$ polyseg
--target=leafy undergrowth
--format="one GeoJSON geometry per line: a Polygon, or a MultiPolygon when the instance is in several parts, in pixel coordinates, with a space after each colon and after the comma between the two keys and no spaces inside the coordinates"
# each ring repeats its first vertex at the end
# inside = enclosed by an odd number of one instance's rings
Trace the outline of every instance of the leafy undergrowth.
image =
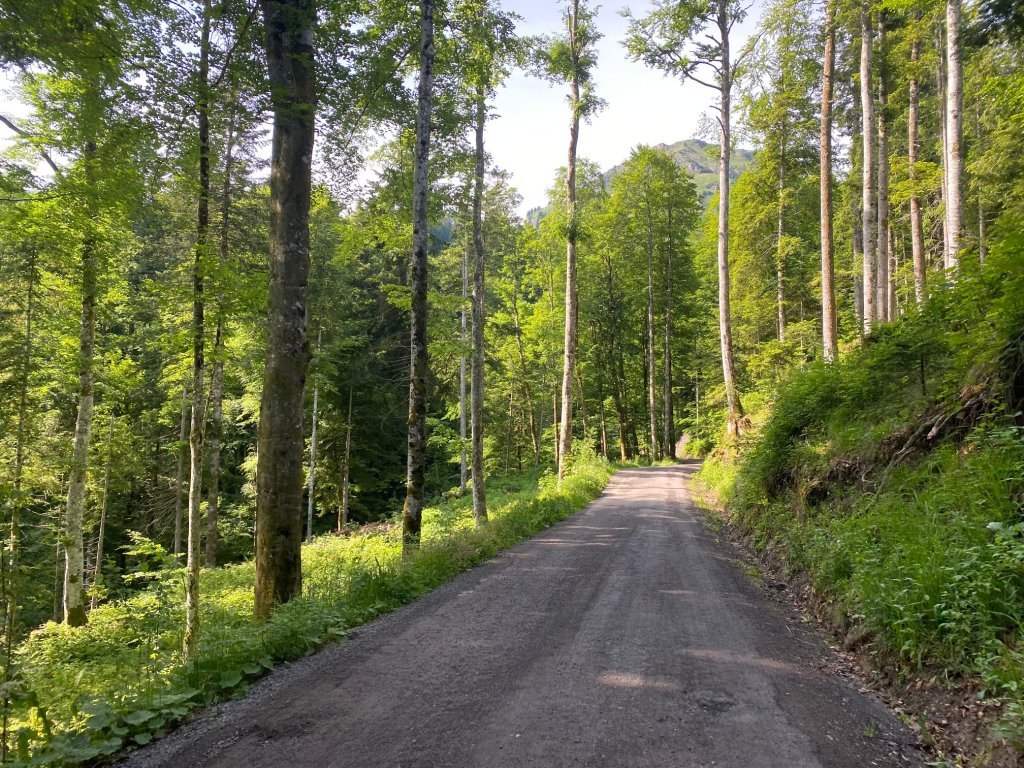
{"type": "Polygon", "coordinates": [[[928,668],[952,678],[971,679],[978,698],[999,700],[1003,714],[994,734],[1019,748],[1024,742],[1024,432],[1021,415],[1024,374],[1024,316],[1022,262],[1017,252],[937,293],[923,308],[880,332],[832,366],[816,364],[794,374],[779,392],[762,427],[731,455],[720,452],[705,464],[698,478],[760,550],[770,549],[792,574],[805,573],[851,640],[885,664],[895,663],[906,672],[928,668]]]}
{"type": "MultiPolygon", "coordinates": [[[[502,550],[571,515],[599,494],[613,471],[604,460],[579,459],[559,489],[550,474],[503,479],[488,488],[490,523],[476,530],[468,496],[425,509],[421,549],[411,558],[402,560],[400,529],[390,524],[345,537],[325,536],[303,547],[303,596],[279,608],[265,626],[252,624],[254,565],[249,563],[204,571],[202,578],[201,646],[196,662],[187,665],[182,659],[183,589],[180,572],[156,570],[145,576],[151,585],[130,599],[96,607],[87,626],[75,629],[51,623],[33,633],[18,649],[19,706],[14,713],[15,764],[38,765],[72,764],[97,761],[152,740],[197,707],[244,693],[248,684],[279,663],[299,658],[344,635],[345,631],[411,601],[502,550]]],[[[160,550],[140,539],[139,548],[151,547],[153,557],[159,560],[160,550]]]]}

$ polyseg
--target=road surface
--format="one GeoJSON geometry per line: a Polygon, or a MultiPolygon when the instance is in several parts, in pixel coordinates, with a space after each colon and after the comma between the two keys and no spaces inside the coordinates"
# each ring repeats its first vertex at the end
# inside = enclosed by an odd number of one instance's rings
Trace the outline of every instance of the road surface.
{"type": "Polygon", "coordinates": [[[619,471],[600,498],[570,519],[466,573],[417,602],[356,631],[350,640],[268,676],[245,700],[220,706],[125,763],[133,768],[333,766],[491,768],[555,767],[746,768],[854,768],[919,765],[911,738],[879,700],[860,693],[834,671],[835,661],[822,636],[750,578],[734,548],[708,532],[685,487],[697,465],[619,471]]]}

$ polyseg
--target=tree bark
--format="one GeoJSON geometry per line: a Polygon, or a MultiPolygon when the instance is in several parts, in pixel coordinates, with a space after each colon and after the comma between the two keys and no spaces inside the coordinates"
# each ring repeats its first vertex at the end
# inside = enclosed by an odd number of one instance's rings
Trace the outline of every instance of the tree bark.
{"type": "MultiPolygon", "coordinates": [[[[208,449],[210,457],[206,537],[205,546],[205,567],[210,568],[216,567],[219,542],[220,461],[223,429],[224,322],[226,310],[224,286],[219,283],[217,294],[217,317],[213,355],[213,371],[211,385],[211,413],[208,427],[208,449]]],[[[221,194],[219,245],[219,263],[222,281],[227,271],[229,251],[229,230],[233,152],[236,135],[235,127],[236,115],[235,95],[232,90],[232,106],[229,120],[225,152],[224,176],[221,194]]]]}
{"type": "MultiPolygon", "coordinates": [[[[776,314],[777,338],[780,343],[785,341],[785,327],[786,323],[784,299],[785,258],[784,245],[785,223],[785,177],[786,147],[786,121],[784,116],[781,122],[778,163],[778,201],[776,221],[776,314]]],[[[784,76],[779,84],[781,89],[785,88],[784,76]]]]}
{"type": "Polygon", "coordinates": [[[301,593],[302,490],[304,388],[310,353],[306,322],[306,304],[309,263],[309,218],[316,95],[314,61],[315,0],[261,0],[265,30],[265,43],[274,120],[271,161],[270,286],[268,301],[268,339],[257,448],[256,570],[254,619],[266,621],[276,605],[286,602],[301,593]]]}
{"type": "Polygon", "coordinates": [[[921,12],[916,12],[914,20],[914,24],[911,30],[910,71],[908,107],[908,155],[910,190],[909,208],[910,212],[911,238],[916,303],[921,304],[926,296],[926,262],[924,244],[923,222],[917,170],[919,119],[919,83],[920,41],[917,29],[921,23],[921,12]]]}
{"type": "Polygon", "coordinates": [[[482,223],[485,167],[484,134],[486,119],[486,89],[482,83],[476,92],[476,125],[475,129],[476,155],[473,213],[474,270],[472,292],[472,343],[471,380],[471,428],[473,499],[474,518],[478,526],[487,521],[484,463],[484,425],[483,421],[485,342],[485,258],[482,223]]]}
{"type": "Polygon", "coordinates": [[[345,439],[345,446],[342,483],[342,502],[338,524],[338,534],[343,533],[348,520],[350,505],[350,474],[351,452],[353,387],[350,381],[345,439]]]}
{"type": "MultiPolygon", "coordinates": [[[[314,387],[311,420],[310,448],[307,495],[307,521],[306,538],[307,542],[313,540],[313,525],[315,509],[315,502],[317,447],[318,413],[319,399],[319,381],[314,381],[314,387]]],[[[317,351],[319,354],[321,343],[322,329],[318,329],[317,351]]]]}
{"type": "Polygon", "coordinates": [[[520,319],[518,308],[518,295],[519,287],[517,279],[511,298],[516,343],[522,381],[528,414],[528,418],[534,455],[534,467],[539,466],[541,446],[536,421],[532,396],[529,383],[529,379],[522,338],[520,319]]]}
{"type": "Polygon", "coordinates": [[[947,82],[945,105],[945,117],[947,136],[944,167],[947,193],[945,217],[949,245],[944,266],[946,270],[954,270],[958,266],[963,226],[963,203],[962,199],[963,185],[962,120],[962,59],[960,38],[961,0],[946,0],[946,58],[947,82]]]}
{"type": "Polygon", "coordinates": [[[946,107],[948,89],[947,84],[945,50],[945,38],[943,32],[943,23],[936,26],[936,48],[939,54],[936,60],[936,84],[938,95],[941,105],[940,134],[943,172],[941,183],[941,196],[944,214],[942,223],[943,237],[943,269],[950,262],[950,239],[948,215],[949,198],[948,183],[948,146],[949,142],[948,121],[948,113],[946,107]]]}
{"type": "Polygon", "coordinates": [[[188,507],[188,534],[186,576],[186,610],[183,643],[184,657],[189,660],[194,659],[198,650],[200,623],[201,513],[204,433],[206,414],[204,392],[204,341],[205,337],[204,272],[209,241],[210,203],[209,71],[211,14],[211,0],[204,0],[199,57],[199,95],[196,106],[199,147],[199,194],[193,268],[193,374],[191,420],[189,440],[190,454],[190,473],[188,507]]]}
{"type": "MultiPolygon", "coordinates": [[[[663,360],[664,368],[663,397],[664,415],[663,435],[665,442],[663,454],[673,460],[677,459],[675,443],[674,420],[672,353],[672,338],[673,334],[672,311],[674,300],[673,289],[674,243],[672,208],[670,204],[667,209],[667,244],[666,289],[663,360]]],[[[603,400],[602,402],[602,425],[603,423],[603,400]]]]}
{"type": "Polygon", "coordinates": [[[860,89],[862,124],[863,177],[862,190],[863,296],[863,330],[865,335],[870,334],[877,322],[876,293],[876,241],[875,224],[876,220],[875,155],[875,124],[872,79],[872,34],[871,17],[866,3],[862,2],[860,13],[861,28],[860,89]]]}
{"type": "Polygon", "coordinates": [[[820,132],[819,176],[820,186],[820,219],[823,351],[825,362],[834,362],[838,356],[838,338],[837,315],[835,300],[832,182],[832,108],[835,61],[835,0],[827,0],[826,5],[820,132]]]}
{"type": "Polygon", "coordinates": [[[182,388],[181,407],[181,413],[177,449],[177,467],[175,483],[175,513],[173,547],[172,552],[177,558],[182,552],[182,538],[184,530],[184,520],[186,496],[184,492],[190,418],[188,389],[186,385],[182,388]]]}
{"type": "Polygon", "coordinates": [[[568,154],[566,188],[567,224],[566,265],[566,286],[562,386],[561,421],[559,435],[557,474],[559,482],[564,479],[572,447],[573,381],[576,360],[577,318],[577,278],[576,251],[577,231],[576,190],[577,150],[579,131],[580,82],[578,65],[580,52],[577,46],[577,28],[579,17],[579,0],[574,0],[568,22],[569,45],[573,68],[569,100],[572,113],[568,154]]]}
{"type": "Polygon", "coordinates": [[[468,484],[469,468],[466,449],[468,432],[467,425],[467,359],[464,351],[469,342],[468,335],[468,325],[467,304],[469,296],[468,275],[469,248],[463,251],[462,270],[462,304],[460,314],[460,340],[463,350],[460,355],[459,376],[459,426],[460,448],[460,477],[459,494],[464,496],[468,484]]]}
{"type": "Polygon", "coordinates": [[[652,191],[648,179],[645,195],[645,204],[647,232],[647,311],[646,319],[647,365],[647,399],[650,435],[650,457],[653,462],[660,458],[660,443],[658,438],[657,417],[655,334],[653,273],[654,267],[654,229],[651,198],[652,191]]]}
{"type": "Polygon", "coordinates": [[[727,433],[732,436],[739,436],[743,430],[743,409],[739,396],[735,373],[731,329],[729,258],[729,212],[731,136],[731,105],[732,75],[729,45],[730,24],[727,0],[718,0],[718,24],[722,43],[720,85],[721,100],[719,114],[720,137],[718,230],[718,269],[720,342],[727,407],[727,433]]]}
{"type": "Polygon", "coordinates": [[[886,77],[886,30],[883,14],[879,13],[878,24],[878,51],[879,59],[877,80],[878,108],[876,119],[877,126],[878,146],[876,257],[876,315],[880,322],[892,321],[892,309],[889,302],[890,282],[889,253],[888,243],[889,225],[889,154],[887,109],[888,99],[886,77]]]}
{"type": "Polygon", "coordinates": [[[412,285],[408,443],[407,488],[403,514],[403,552],[409,553],[419,546],[421,521],[425,484],[427,443],[426,426],[426,388],[429,369],[427,341],[427,260],[429,241],[428,201],[430,181],[428,173],[434,72],[434,0],[420,0],[420,62],[413,187],[413,226],[412,285]]]}
{"type": "MultiPolygon", "coordinates": [[[[81,251],[81,277],[82,303],[81,307],[78,362],[79,396],[65,520],[65,569],[63,589],[63,610],[65,622],[71,626],[82,626],[88,622],[85,605],[83,519],[94,401],[94,358],[98,268],[95,237],[90,230],[83,239],[81,251]]],[[[83,155],[87,187],[93,187],[96,146],[92,141],[86,143],[83,155]]]]}

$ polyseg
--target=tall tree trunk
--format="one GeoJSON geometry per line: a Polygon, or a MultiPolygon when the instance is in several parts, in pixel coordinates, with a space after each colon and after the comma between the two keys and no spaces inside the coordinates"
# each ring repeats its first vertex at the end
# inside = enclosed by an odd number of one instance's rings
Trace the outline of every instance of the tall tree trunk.
{"type": "Polygon", "coordinates": [[[186,495],[184,491],[190,417],[188,389],[185,385],[182,389],[181,404],[181,411],[177,449],[177,466],[175,484],[175,515],[172,553],[177,557],[181,555],[186,495]]]}
{"type": "Polygon", "coordinates": [[[878,321],[887,322],[892,320],[892,310],[889,303],[890,277],[888,240],[889,226],[889,157],[887,108],[888,100],[886,77],[886,28],[882,13],[880,11],[877,24],[878,30],[878,73],[877,77],[878,109],[876,118],[878,141],[878,149],[876,255],[876,313],[878,321]]]}
{"type": "Polygon", "coordinates": [[[219,543],[220,462],[223,425],[224,323],[226,310],[224,289],[221,282],[227,271],[229,251],[229,232],[234,144],[236,139],[237,106],[235,94],[232,90],[232,99],[225,150],[224,176],[221,194],[219,244],[219,263],[221,275],[218,283],[217,300],[217,317],[213,355],[213,371],[211,385],[211,413],[208,427],[208,450],[210,456],[206,538],[205,545],[205,567],[211,568],[216,566],[219,543]]]}
{"type": "MultiPolygon", "coordinates": [[[[319,380],[315,380],[314,385],[311,420],[310,448],[307,495],[307,518],[306,541],[313,541],[313,525],[315,509],[316,470],[317,454],[317,441],[319,394],[319,380]]],[[[322,328],[318,328],[317,355],[320,351],[322,336],[322,328]]]]}
{"type": "Polygon", "coordinates": [[[342,481],[342,501],[338,524],[338,533],[342,534],[348,521],[350,505],[350,474],[351,452],[353,387],[350,381],[348,401],[342,481]]]}
{"type": "Polygon", "coordinates": [[[820,220],[823,352],[826,362],[834,362],[838,356],[838,333],[835,297],[832,183],[832,116],[833,84],[835,64],[835,0],[827,0],[826,7],[820,131],[819,175],[820,189],[820,220]]]}
{"type": "Polygon", "coordinates": [[[270,279],[268,302],[268,339],[257,448],[256,571],[254,619],[266,621],[276,605],[301,594],[301,564],[304,432],[303,428],[304,388],[310,354],[306,322],[306,302],[309,265],[309,218],[316,97],[314,55],[315,0],[261,0],[265,31],[265,43],[274,120],[271,161],[270,279]]]}
{"type": "Polygon", "coordinates": [[[946,270],[954,270],[958,265],[963,231],[963,210],[962,95],[962,56],[960,39],[961,9],[961,0],[946,0],[946,67],[948,79],[945,102],[945,116],[947,135],[944,163],[947,194],[945,216],[949,245],[944,266],[946,270]]]}
{"type": "Polygon", "coordinates": [[[580,52],[577,46],[577,30],[579,19],[579,0],[574,0],[568,20],[571,55],[573,62],[573,74],[570,86],[570,106],[572,113],[568,154],[566,189],[566,202],[568,222],[566,244],[566,284],[561,413],[557,473],[559,481],[564,478],[572,448],[573,382],[576,361],[577,317],[577,297],[576,252],[577,230],[576,191],[577,152],[580,122],[579,118],[580,88],[578,60],[580,52]]]}
{"type": "Polygon", "coordinates": [[[895,233],[890,221],[887,227],[887,246],[886,253],[888,264],[887,275],[888,273],[887,288],[887,307],[889,314],[889,319],[894,320],[898,315],[896,278],[898,265],[897,260],[895,241],[895,233]]]}
{"type": "Polygon", "coordinates": [[[625,398],[621,379],[616,364],[616,351],[617,345],[614,338],[611,338],[609,349],[609,360],[612,372],[612,393],[619,433],[620,460],[627,461],[631,454],[629,438],[630,426],[628,413],[626,409],[625,398]]]}
{"type": "Polygon", "coordinates": [[[673,460],[677,459],[675,443],[673,390],[672,351],[673,326],[672,321],[672,307],[674,302],[673,285],[674,240],[672,208],[670,204],[667,209],[667,249],[666,294],[664,332],[664,386],[663,390],[664,420],[663,432],[665,443],[664,454],[673,460]]]}
{"type": "Polygon", "coordinates": [[[650,435],[650,458],[654,462],[660,458],[660,443],[658,437],[657,416],[655,334],[653,274],[654,266],[654,229],[651,200],[652,191],[648,179],[648,185],[645,191],[647,242],[647,307],[646,326],[647,366],[646,371],[647,399],[650,435]]]}
{"type": "Polygon", "coordinates": [[[199,193],[193,275],[193,374],[191,420],[189,440],[190,452],[190,475],[188,505],[188,535],[186,577],[186,610],[183,646],[185,659],[194,659],[198,650],[200,622],[201,516],[204,431],[206,415],[204,388],[204,341],[205,337],[204,272],[209,241],[210,201],[209,68],[212,0],[204,0],[202,26],[199,55],[199,97],[196,104],[199,146],[199,193]]]}
{"type": "MultiPolygon", "coordinates": [[[[599,364],[597,374],[599,410],[599,424],[600,430],[601,452],[604,458],[608,460],[608,442],[604,387],[604,373],[603,369],[599,364]]],[[[592,327],[596,337],[598,335],[592,327]]]]}
{"type": "Polygon", "coordinates": [[[943,172],[941,182],[941,196],[944,213],[942,225],[943,235],[943,264],[944,270],[950,259],[950,238],[948,218],[949,194],[948,187],[947,159],[949,139],[948,124],[948,115],[946,107],[948,89],[946,69],[944,25],[940,22],[936,27],[936,48],[939,54],[936,60],[936,86],[939,100],[941,105],[940,134],[943,172]]]}
{"type": "Polygon", "coordinates": [[[426,388],[429,369],[427,341],[427,260],[429,241],[428,199],[429,195],[429,159],[434,68],[434,0],[420,0],[420,63],[416,125],[416,140],[413,179],[413,233],[411,326],[407,485],[403,516],[403,551],[408,553],[419,546],[421,521],[425,484],[427,443],[426,426],[426,388]]]}
{"type": "MultiPolygon", "coordinates": [[[[776,216],[776,314],[777,336],[779,342],[784,342],[786,321],[784,300],[785,254],[784,248],[785,220],[785,173],[786,151],[786,121],[784,116],[781,122],[778,163],[778,202],[776,216]]],[[[785,80],[783,75],[780,80],[780,88],[785,88],[785,80]]]]}
{"type": "Polygon", "coordinates": [[[205,567],[212,568],[216,566],[219,543],[219,510],[220,492],[219,487],[222,431],[223,427],[223,318],[218,318],[215,334],[214,347],[214,360],[210,399],[211,405],[210,421],[208,425],[209,477],[204,563],[205,567]]]}
{"type": "MultiPolygon", "coordinates": [[[[112,413],[109,423],[104,474],[100,512],[100,516],[97,535],[96,552],[93,573],[93,583],[96,587],[101,583],[104,552],[106,522],[109,503],[110,482],[112,462],[112,451],[115,419],[112,413]]],[[[94,591],[90,601],[90,611],[96,606],[97,596],[94,591]]]]}
{"type": "Polygon", "coordinates": [[[486,88],[480,83],[476,95],[476,126],[475,130],[476,152],[473,211],[474,270],[472,292],[472,354],[471,377],[471,422],[473,501],[474,516],[477,526],[486,523],[487,516],[484,469],[484,429],[483,416],[484,396],[485,328],[485,258],[482,223],[485,168],[484,134],[486,118],[486,88]]]}
{"type": "MultiPolygon", "coordinates": [[[[862,219],[863,193],[851,194],[850,198],[853,227],[852,237],[853,249],[853,275],[854,311],[859,333],[863,334],[864,326],[864,305],[863,272],[862,268],[864,256],[862,219]]],[[[850,145],[850,159],[851,167],[855,172],[858,167],[858,141],[852,141],[850,145]]],[[[857,109],[855,100],[854,110],[856,113],[857,109]]]]}
{"type": "MultiPolygon", "coordinates": [[[[94,401],[94,358],[97,288],[97,258],[95,237],[90,229],[83,239],[81,251],[81,279],[82,299],[77,367],[79,382],[78,406],[64,528],[65,568],[63,591],[63,606],[64,620],[71,626],[82,626],[88,622],[85,605],[83,519],[94,401]]],[[[83,155],[87,188],[94,185],[96,145],[91,141],[86,143],[83,155]]]]}
{"type": "Polygon", "coordinates": [[[630,456],[628,442],[628,419],[625,409],[622,386],[616,362],[616,351],[617,345],[616,322],[612,308],[616,306],[614,271],[610,252],[604,250],[604,257],[606,273],[607,298],[609,310],[609,314],[606,332],[607,342],[607,356],[608,366],[611,373],[612,394],[618,427],[620,459],[625,462],[630,456]]]}
{"type": "Polygon", "coordinates": [[[864,299],[863,328],[865,335],[870,334],[879,319],[876,304],[876,242],[875,225],[876,221],[875,154],[875,123],[872,80],[872,32],[871,17],[866,2],[862,2],[860,13],[861,28],[860,89],[862,124],[862,149],[863,153],[862,170],[863,177],[862,190],[863,293],[864,299]]]}
{"type": "Polygon", "coordinates": [[[518,308],[518,295],[519,287],[517,278],[511,297],[516,345],[527,409],[534,459],[534,466],[539,467],[541,446],[534,410],[534,406],[529,382],[529,378],[522,338],[520,318],[518,308]]]}
{"type": "Polygon", "coordinates": [[[739,436],[743,430],[743,410],[738,391],[733,354],[731,327],[729,262],[729,216],[731,137],[731,113],[732,67],[729,45],[730,20],[727,0],[718,0],[718,23],[722,44],[720,83],[721,100],[719,113],[720,133],[718,239],[719,320],[722,364],[727,407],[727,433],[732,436],[739,436]]]}
{"type": "Polygon", "coordinates": [[[460,341],[462,345],[462,351],[460,355],[459,376],[459,426],[460,448],[460,476],[459,495],[464,495],[467,487],[469,475],[469,468],[467,460],[467,404],[466,400],[467,390],[467,359],[464,348],[469,344],[467,304],[469,296],[468,277],[469,247],[463,251],[462,270],[462,302],[460,314],[460,341]]]}
{"type": "Polygon", "coordinates": [[[917,30],[921,23],[921,12],[917,11],[911,30],[910,70],[908,112],[908,155],[910,190],[910,198],[909,202],[912,252],[916,301],[919,305],[924,301],[926,294],[926,260],[924,246],[923,222],[917,170],[919,120],[919,85],[920,39],[917,30]]]}

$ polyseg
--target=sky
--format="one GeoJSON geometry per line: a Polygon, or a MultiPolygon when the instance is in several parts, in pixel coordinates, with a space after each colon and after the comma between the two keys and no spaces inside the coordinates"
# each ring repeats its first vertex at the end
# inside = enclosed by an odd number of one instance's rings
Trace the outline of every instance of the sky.
{"type": "MultiPolygon", "coordinates": [[[[608,105],[580,129],[578,154],[605,170],[625,160],[631,149],[641,144],[668,144],[698,136],[702,117],[714,106],[715,92],[698,84],[667,78],[642,64],[629,61],[622,43],[628,24],[619,11],[628,5],[636,16],[642,16],[650,9],[650,0],[609,0],[598,8],[597,27],[603,36],[598,45],[598,63],[595,74],[596,93],[608,105]]],[[[485,141],[492,165],[509,173],[522,198],[519,212],[522,216],[531,208],[544,205],[557,169],[566,165],[569,131],[569,112],[566,86],[553,85],[520,71],[512,73],[498,89],[492,106],[493,116],[487,126],[485,141]]],[[[554,0],[503,0],[502,7],[522,17],[517,27],[520,35],[549,35],[562,33],[561,3],[554,0]]],[[[739,50],[759,17],[760,0],[756,0],[746,21],[734,30],[733,50],[739,50]]],[[[16,119],[27,111],[5,92],[10,83],[0,78],[0,101],[7,101],[5,114],[16,119]]],[[[10,133],[0,126],[0,148],[12,139],[10,133]]],[[[373,176],[373,163],[364,170],[364,175],[373,176]]]]}
{"type": "MultiPolygon", "coordinates": [[[[629,61],[622,43],[627,25],[619,10],[628,5],[637,17],[644,15],[651,4],[645,0],[611,0],[600,7],[596,25],[604,36],[599,45],[597,70],[595,74],[596,94],[606,101],[608,106],[580,129],[579,156],[593,161],[605,170],[625,160],[631,149],[641,144],[671,143],[698,136],[701,118],[714,104],[715,92],[697,84],[667,78],[641,64],[629,61]]],[[[518,71],[498,90],[494,104],[495,118],[488,124],[485,140],[493,165],[509,172],[523,199],[519,213],[544,204],[556,170],[566,164],[569,135],[569,112],[565,87],[551,85],[518,71]]],[[[518,28],[523,35],[553,34],[562,30],[561,4],[547,0],[505,0],[503,7],[524,17],[518,28]]],[[[733,48],[737,50],[756,20],[757,7],[738,32],[733,48]]]]}

